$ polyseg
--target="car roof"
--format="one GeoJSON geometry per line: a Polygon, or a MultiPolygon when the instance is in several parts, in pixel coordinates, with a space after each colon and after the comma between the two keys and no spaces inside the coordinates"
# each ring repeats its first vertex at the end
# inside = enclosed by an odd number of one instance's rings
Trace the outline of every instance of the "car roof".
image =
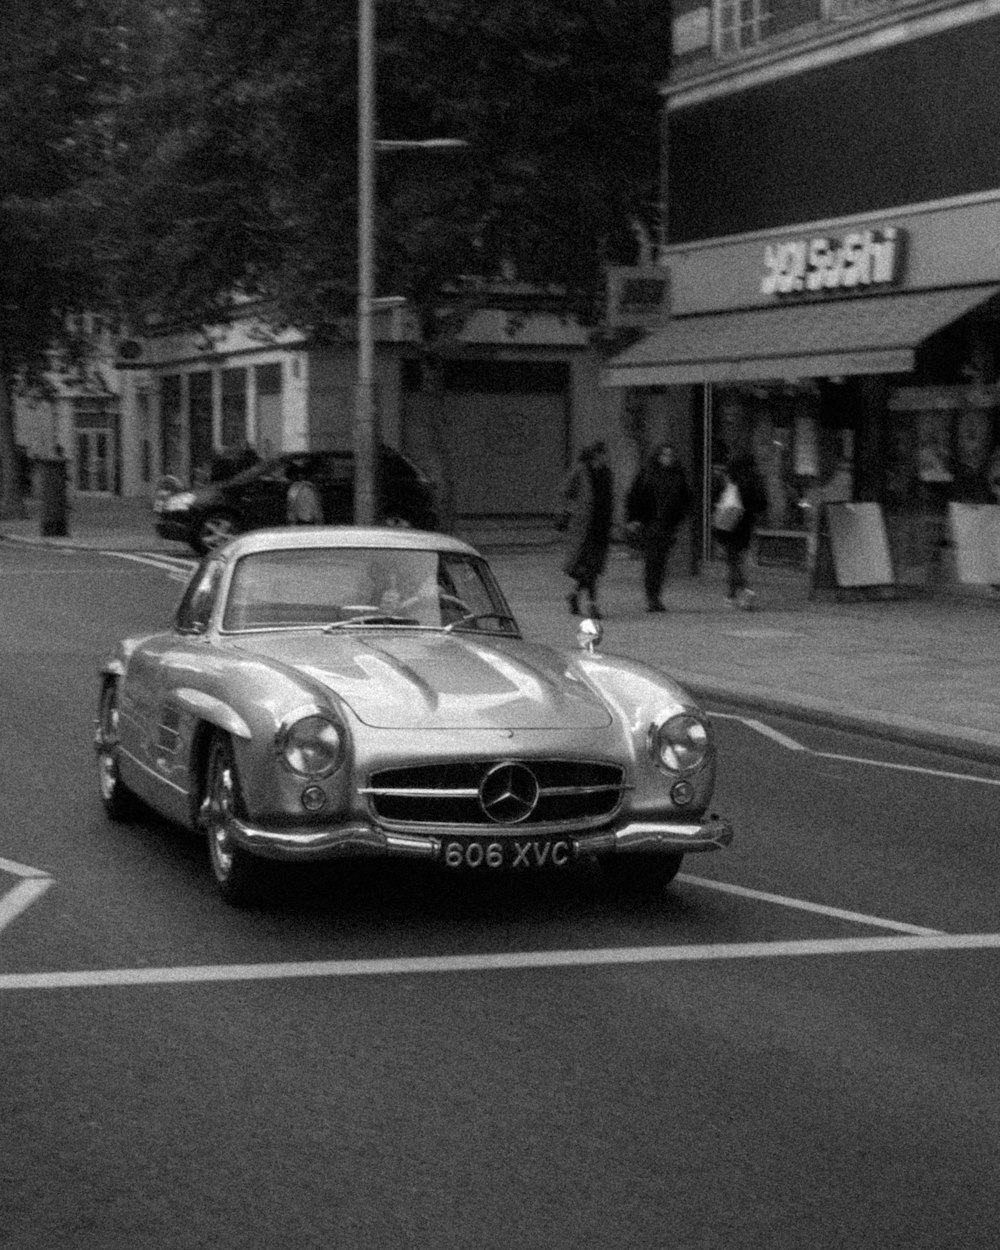
{"type": "Polygon", "coordinates": [[[259,552],[332,548],[342,548],[446,551],[479,556],[480,552],[462,540],[442,533],[397,527],[310,526],[306,527],[289,527],[255,530],[230,540],[222,550],[228,560],[259,552]]]}

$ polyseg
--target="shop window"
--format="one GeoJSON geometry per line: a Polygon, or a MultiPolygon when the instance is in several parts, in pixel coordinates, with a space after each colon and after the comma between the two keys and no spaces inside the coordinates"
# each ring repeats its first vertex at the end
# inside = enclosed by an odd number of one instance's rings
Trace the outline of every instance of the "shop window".
{"type": "Polygon", "coordinates": [[[281,451],[283,444],[283,382],[282,367],[279,362],[255,366],[256,406],[254,425],[254,435],[258,452],[262,457],[267,458],[281,451]]]}
{"type": "Polygon", "coordinates": [[[282,368],[280,363],[256,366],[255,372],[256,378],[256,387],[258,395],[280,395],[282,390],[282,368]]]}
{"type": "Polygon", "coordinates": [[[161,378],[160,408],[161,474],[180,476],[183,468],[181,455],[182,439],[182,427],[181,376],[177,374],[169,374],[161,378]]]}
{"type": "Polygon", "coordinates": [[[715,51],[718,56],[732,55],[760,44],[770,32],[771,16],[767,0],[715,0],[715,51]]]}
{"type": "Polygon", "coordinates": [[[890,437],[885,471],[887,504],[905,509],[917,502],[926,508],[941,510],[947,502],[998,503],[996,477],[1000,467],[1000,388],[993,386],[900,387],[889,399],[890,437]]]}
{"type": "Polygon", "coordinates": [[[75,488],[80,492],[110,493],[118,487],[117,447],[118,443],[118,400],[111,396],[85,396],[74,399],[74,442],[75,488]]]}
{"type": "Polygon", "coordinates": [[[189,419],[190,461],[192,468],[192,479],[207,481],[208,470],[212,452],[212,375],[210,371],[196,371],[189,374],[189,419]]]}
{"type": "Polygon", "coordinates": [[[222,369],[222,392],[221,441],[223,448],[233,448],[242,446],[246,442],[247,420],[247,387],[246,370],[242,367],[222,369]]]}

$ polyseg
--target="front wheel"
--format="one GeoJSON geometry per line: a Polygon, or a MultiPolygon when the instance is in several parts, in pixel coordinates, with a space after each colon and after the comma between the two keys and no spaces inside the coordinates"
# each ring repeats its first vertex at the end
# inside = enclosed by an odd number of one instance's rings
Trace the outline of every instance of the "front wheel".
{"type": "Polygon", "coordinates": [[[119,761],[119,697],[118,682],[109,679],[103,686],[100,700],[96,744],[100,795],[107,817],[116,822],[128,822],[138,817],[140,804],[137,797],[121,779],[119,761]]]}
{"type": "Polygon", "coordinates": [[[262,862],[236,843],[232,833],[231,820],[242,812],[243,805],[231,741],[228,736],[220,733],[213,736],[210,744],[200,808],[202,826],[207,836],[210,865],[219,890],[225,901],[236,907],[246,907],[260,899],[262,862]]]}
{"type": "Polygon", "coordinates": [[[679,872],[682,862],[683,854],[624,853],[602,859],[601,864],[606,877],[615,890],[633,897],[652,899],[658,897],[679,872]]]}

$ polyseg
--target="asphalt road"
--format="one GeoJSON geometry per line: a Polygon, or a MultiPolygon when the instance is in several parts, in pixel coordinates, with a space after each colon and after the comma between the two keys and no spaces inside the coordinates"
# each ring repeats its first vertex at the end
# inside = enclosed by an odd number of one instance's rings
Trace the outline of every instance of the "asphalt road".
{"type": "Polygon", "coordinates": [[[0,682],[4,820],[0,828],[0,1242],[5,1250],[114,1247],[605,1248],[994,1247],[1000,1212],[1000,1087],[997,1080],[997,847],[1000,771],[724,706],[712,708],[723,755],[716,805],[740,831],[730,851],[690,859],[662,901],[641,908],[609,898],[599,877],[471,884],[398,867],[288,877],[265,912],[237,913],[218,902],[199,842],[162,826],[112,827],[100,811],[91,743],[98,660],[120,633],[160,628],[181,591],[167,566],[91,554],[0,548],[0,682]]]}

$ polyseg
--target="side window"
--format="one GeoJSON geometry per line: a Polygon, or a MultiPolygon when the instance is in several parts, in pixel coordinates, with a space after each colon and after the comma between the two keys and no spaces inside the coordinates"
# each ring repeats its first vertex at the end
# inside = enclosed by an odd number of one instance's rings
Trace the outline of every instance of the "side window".
{"type": "Polygon", "coordinates": [[[338,456],[328,456],[321,459],[323,477],[332,484],[341,485],[350,485],[353,481],[353,457],[342,455],[338,456]]]}
{"type": "Polygon", "coordinates": [[[771,20],[767,0],[715,0],[715,51],[718,56],[732,55],[760,44],[768,36],[771,20]]]}
{"type": "Polygon", "coordinates": [[[210,559],[194,574],[180,602],[175,617],[175,627],[180,633],[203,633],[207,627],[216,599],[221,578],[223,566],[219,560],[210,559]]]}

